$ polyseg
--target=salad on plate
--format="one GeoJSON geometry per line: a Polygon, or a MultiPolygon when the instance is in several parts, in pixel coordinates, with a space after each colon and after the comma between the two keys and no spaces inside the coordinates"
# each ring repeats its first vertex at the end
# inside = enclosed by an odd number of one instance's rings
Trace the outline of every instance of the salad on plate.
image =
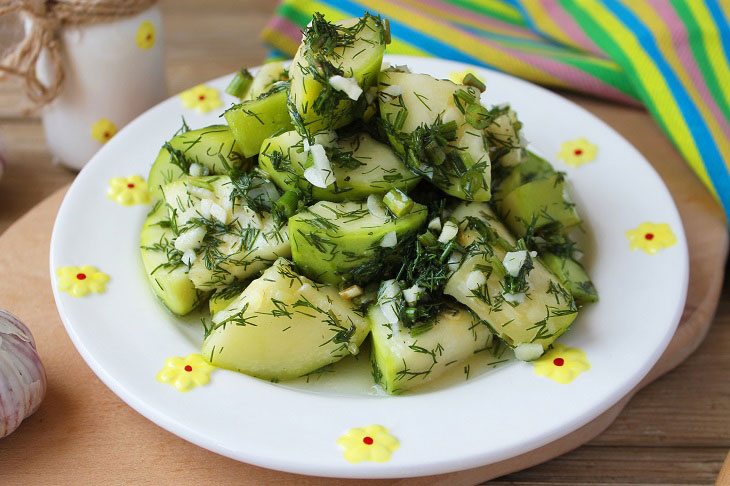
{"type": "Polygon", "coordinates": [[[382,63],[390,36],[387,20],[366,13],[361,17],[331,23],[316,13],[303,33],[303,40],[291,64],[271,61],[252,75],[244,69],[234,77],[227,91],[241,100],[222,113],[226,123],[191,130],[186,124],[161,148],[147,178],[155,203],[141,231],[141,255],[154,294],[173,314],[184,316],[207,306],[210,315],[203,318],[202,356],[215,366],[278,382],[308,376],[368,347],[374,383],[388,393],[398,394],[428,383],[482,351],[500,359],[509,349],[524,362],[539,358],[570,327],[582,307],[598,299],[597,291],[579,260],[580,250],[570,236],[582,222],[566,191],[565,175],[528,148],[521,121],[509,104],[487,106],[480,101],[487,86],[473,73],[460,74],[458,83],[382,63]]]}

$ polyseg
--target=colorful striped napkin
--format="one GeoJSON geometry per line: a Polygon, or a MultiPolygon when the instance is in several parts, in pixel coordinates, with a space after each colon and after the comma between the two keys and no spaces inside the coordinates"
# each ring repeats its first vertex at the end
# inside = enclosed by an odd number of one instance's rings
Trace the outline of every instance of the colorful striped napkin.
{"type": "Polygon", "coordinates": [[[310,20],[313,12],[318,11],[333,20],[361,15],[366,10],[389,18],[393,42],[388,48],[389,53],[439,57],[494,68],[547,86],[574,90],[624,103],[645,105],[700,178],[720,201],[730,217],[730,2],[723,0],[387,0],[284,0],[262,35],[280,56],[292,57],[301,39],[301,30],[310,20]]]}

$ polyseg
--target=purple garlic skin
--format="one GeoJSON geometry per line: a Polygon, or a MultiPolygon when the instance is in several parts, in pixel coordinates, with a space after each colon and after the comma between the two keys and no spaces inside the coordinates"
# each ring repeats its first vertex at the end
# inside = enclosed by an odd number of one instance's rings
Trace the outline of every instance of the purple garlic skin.
{"type": "Polygon", "coordinates": [[[44,367],[37,353],[34,339],[29,329],[15,316],[4,310],[0,309],[0,438],[7,436],[20,426],[21,422],[36,411],[40,405],[46,392],[47,381],[44,367]]]}

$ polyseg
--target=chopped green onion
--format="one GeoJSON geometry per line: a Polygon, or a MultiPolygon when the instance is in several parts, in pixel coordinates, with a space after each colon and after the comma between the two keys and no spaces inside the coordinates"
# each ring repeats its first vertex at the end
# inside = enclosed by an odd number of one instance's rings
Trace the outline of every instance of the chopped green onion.
{"type": "Polygon", "coordinates": [[[404,310],[405,317],[405,321],[406,320],[410,322],[416,321],[415,320],[417,316],[417,309],[414,307],[410,307],[404,310]]]}
{"type": "Polygon", "coordinates": [[[417,237],[419,242],[425,247],[431,247],[437,245],[437,240],[435,235],[432,232],[428,231],[417,237]]]}
{"type": "Polygon", "coordinates": [[[253,82],[253,76],[244,66],[238,74],[237,72],[225,90],[225,92],[242,100],[247,94],[253,82]]]}
{"type": "Polygon", "coordinates": [[[275,204],[278,210],[287,218],[288,218],[295,214],[298,207],[299,196],[296,192],[292,190],[288,190],[277,200],[275,204]]]}
{"type": "Polygon", "coordinates": [[[383,202],[396,217],[401,217],[406,215],[410,212],[414,205],[413,200],[407,195],[398,189],[393,188],[383,197],[383,202]]]}
{"type": "Polygon", "coordinates": [[[412,149],[408,149],[407,156],[407,160],[411,167],[418,167],[420,166],[420,162],[417,156],[413,150],[412,149]]]}
{"type": "Polygon", "coordinates": [[[454,241],[449,241],[444,248],[444,249],[439,259],[440,264],[441,263],[445,263],[453,250],[454,244],[453,246],[454,241]]]}
{"type": "Polygon", "coordinates": [[[431,140],[426,144],[425,149],[428,156],[430,160],[433,164],[437,166],[442,165],[446,158],[446,153],[441,147],[435,140],[431,140]]]}
{"type": "Polygon", "coordinates": [[[398,111],[398,113],[393,124],[393,128],[397,131],[401,130],[407,118],[408,114],[407,110],[403,109],[398,111]]]}
{"type": "Polygon", "coordinates": [[[480,104],[470,104],[465,111],[465,117],[467,122],[474,128],[480,130],[484,129],[492,123],[492,118],[488,110],[480,104]]]}
{"type": "Polygon", "coordinates": [[[477,101],[475,96],[467,91],[462,89],[460,89],[455,92],[455,96],[468,104],[472,104],[476,102],[477,101]]]}
{"type": "Polygon", "coordinates": [[[193,186],[205,189],[214,192],[214,187],[209,183],[208,182],[197,179],[188,179],[188,183],[193,186]]]}
{"type": "Polygon", "coordinates": [[[484,92],[486,90],[486,86],[484,82],[471,73],[467,73],[462,82],[463,85],[470,86],[477,88],[480,92],[484,92]]]}
{"type": "Polygon", "coordinates": [[[458,127],[456,121],[453,120],[442,124],[438,127],[438,131],[448,140],[455,138],[457,129],[458,127]]]}

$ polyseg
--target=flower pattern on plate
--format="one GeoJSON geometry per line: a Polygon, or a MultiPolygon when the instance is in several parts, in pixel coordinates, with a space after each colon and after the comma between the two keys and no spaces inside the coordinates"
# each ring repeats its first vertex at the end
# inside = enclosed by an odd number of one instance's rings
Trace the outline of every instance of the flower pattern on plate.
{"type": "Polygon", "coordinates": [[[113,178],[110,180],[107,192],[107,197],[123,206],[129,206],[139,204],[149,204],[150,200],[150,196],[147,183],[144,178],[138,175],[132,175],[134,176],[113,178]]]}
{"type": "Polygon", "coordinates": [[[179,95],[185,108],[191,109],[195,109],[203,113],[209,112],[222,106],[222,102],[220,98],[219,93],[216,89],[201,84],[183,92],[179,95]]]}
{"type": "Polygon", "coordinates": [[[187,392],[198,386],[206,385],[210,380],[210,373],[216,368],[209,363],[199,354],[194,353],[184,357],[171,357],[166,360],[163,369],[157,373],[156,378],[159,382],[172,385],[180,392],[187,392]]]}
{"type": "Polygon", "coordinates": [[[78,298],[83,297],[91,293],[101,293],[105,292],[105,284],[109,279],[109,275],[99,271],[94,266],[64,266],[56,269],[56,274],[58,278],[58,289],[63,292],[67,292],[72,296],[78,298]]]}
{"type": "Polygon", "coordinates": [[[113,137],[117,132],[117,128],[115,124],[106,118],[101,118],[94,123],[91,128],[91,137],[103,144],[113,137]]]}
{"type": "Polygon", "coordinates": [[[156,40],[156,30],[154,24],[147,21],[143,21],[140,25],[136,33],[136,38],[135,40],[137,47],[144,50],[152,48],[155,44],[156,40]]]}
{"type": "Polygon", "coordinates": [[[630,250],[640,249],[650,254],[656,254],[659,250],[670,247],[676,244],[677,240],[669,225],[665,223],[654,223],[646,222],[641,224],[636,228],[627,231],[626,235],[630,242],[630,250]]]}
{"type": "Polygon", "coordinates": [[[585,352],[577,348],[572,348],[556,343],[551,349],[538,359],[534,361],[534,368],[535,374],[547,377],[561,384],[567,384],[571,382],[580,374],[590,369],[590,364],[587,359],[585,352]]]}
{"type": "Polygon", "coordinates": [[[561,147],[560,151],[557,156],[558,159],[563,160],[568,166],[577,167],[588,162],[592,161],[596,158],[598,147],[594,145],[584,138],[580,138],[573,140],[564,142],[561,147]]]}
{"type": "Polygon", "coordinates": [[[385,462],[389,461],[392,453],[398,449],[400,445],[398,440],[391,435],[386,428],[380,425],[371,425],[369,426],[350,429],[345,435],[339,438],[337,442],[343,449],[344,458],[349,462],[354,463],[359,463],[364,461],[377,462],[385,462]]]}

